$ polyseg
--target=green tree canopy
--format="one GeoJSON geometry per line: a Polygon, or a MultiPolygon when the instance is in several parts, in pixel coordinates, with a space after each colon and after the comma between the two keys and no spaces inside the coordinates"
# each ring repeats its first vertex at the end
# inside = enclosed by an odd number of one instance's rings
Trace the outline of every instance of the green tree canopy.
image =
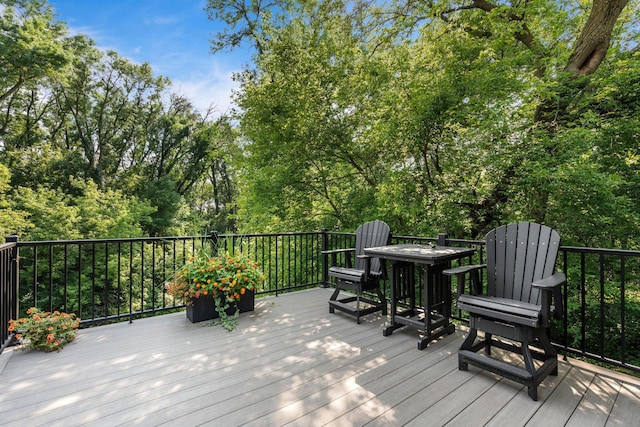
{"type": "MultiPolygon", "coordinates": [[[[631,188],[637,188],[637,177],[627,172],[635,160],[638,130],[636,101],[618,102],[617,97],[637,97],[636,81],[640,68],[634,67],[638,50],[638,1],[595,2],[587,5],[541,0],[526,3],[454,2],[383,4],[327,0],[301,3],[277,3],[270,14],[262,10],[259,22],[244,15],[252,31],[242,34],[259,42],[254,67],[239,76],[242,86],[237,98],[243,134],[247,140],[240,179],[239,220],[248,230],[271,229],[353,228],[374,216],[390,222],[395,233],[428,234],[446,231],[455,236],[477,237],[498,224],[514,220],[533,220],[557,226],[568,241],[613,245],[630,244],[627,233],[638,221],[638,209],[631,188]],[[286,9],[287,19],[277,18],[286,9]]],[[[229,2],[209,3],[220,11],[233,6],[229,2]]]]}

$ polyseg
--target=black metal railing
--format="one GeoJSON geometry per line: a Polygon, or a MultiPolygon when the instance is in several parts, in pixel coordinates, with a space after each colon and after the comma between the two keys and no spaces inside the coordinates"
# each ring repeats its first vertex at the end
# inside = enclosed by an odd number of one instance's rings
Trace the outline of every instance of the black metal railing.
{"type": "Polygon", "coordinates": [[[19,303],[21,316],[30,306],[49,311],[57,310],[73,312],[81,318],[84,324],[127,319],[182,308],[183,304],[172,299],[165,292],[165,285],[188,259],[201,251],[211,255],[223,251],[234,252],[239,251],[248,252],[260,265],[267,277],[264,286],[257,290],[257,294],[274,294],[317,285],[321,282],[320,251],[321,233],[295,233],[252,235],[220,235],[214,233],[208,236],[54,241],[18,242],[20,266],[19,303]]]}
{"type": "MultiPolygon", "coordinates": [[[[257,290],[257,294],[276,294],[316,286],[330,286],[327,275],[328,260],[321,251],[354,246],[354,233],[323,232],[263,234],[213,234],[206,236],[28,242],[16,241],[0,246],[0,328],[0,344],[4,347],[9,339],[7,331],[8,320],[23,315],[31,305],[47,311],[59,310],[76,313],[85,324],[124,320],[182,308],[182,304],[172,300],[164,291],[165,285],[184,262],[198,251],[241,251],[249,253],[262,267],[267,278],[264,287],[257,290]]],[[[567,274],[568,279],[564,294],[565,317],[553,325],[552,336],[554,344],[568,354],[587,357],[612,365],[640,371],[640,251],[632,251],[571,247],[561,247],[558,268],[567,274]]],[[[464,263],[482,263],[484,259],[484,241],[448,239],[446,235],[435,237],[393,236],[392,243],[444,243],[456,246],[471,246],[479,248],[475,255],[459,262],[464,263]]],[[[465,321],[465,313],[454,310],[456,318],[465,321]]],[[[420,286],[422,277],[419,273],[415,280],[420,286]]]]}

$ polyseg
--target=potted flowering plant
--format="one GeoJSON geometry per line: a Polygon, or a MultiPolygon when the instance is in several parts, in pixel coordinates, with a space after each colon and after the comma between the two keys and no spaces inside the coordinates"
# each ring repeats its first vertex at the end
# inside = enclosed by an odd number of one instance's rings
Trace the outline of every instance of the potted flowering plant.
{"type": "Polygon", "coordinates": [[[184,301],[187,307],[187,317],[191,322],[220,318],[220,323],[229,331],[236,329],[239,312],[253,311],[255,288],[264,282],[264,276],[257,262],[251,260],[247,254],[239,252],[233,254],[225,253],[218,256],[211,257],[204,255],[192,258],[174,274],[172,281],[167,284],[167,293],[178,301],[184,301]]]}
{"type": "Polygon", "coordinates": [[[10,320],[8,329],[20,342],[22,350],[33,349],[49,352],[62,349],[65,344],[74,340],[80,320],[76,315],[57,311],[51,312],[44,312],[33,307],[26,311],[28,316],[17,320],[10,320]]]}

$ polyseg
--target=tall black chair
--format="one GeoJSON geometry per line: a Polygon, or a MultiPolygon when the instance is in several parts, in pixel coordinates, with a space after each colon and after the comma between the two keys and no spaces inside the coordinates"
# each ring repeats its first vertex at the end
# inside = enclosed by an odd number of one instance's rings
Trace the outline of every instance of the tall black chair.
{"type": "Polygon", "coordinates": [[[549,374],[557,376],[557,353],[551,344],[548,334],[553,316],[559,319],[563,314],[561,288],[566,281],[565,273],[555,273],[555,266],[561,238],[558,233],[547,226],[526,222],[520,222],[498,227],[486,235],[487,264],[480,266],[466,266],[445,270],[444,274],[458,277],[458,307],[468,312],[470,317],[470,330],[459,351],[459,369],[466,371],[471,364],[527,386],[529,396],[537,401],[537,387],[549,374]],[[493,346],[521,355],[525,365],[509,363],[501,358],[492,356],[491,350],[493,346]],[[482,268],[486,268],[487,291],[482,295],[478,271],[482,268]],[[470,278],[470,293],[465,293],[465,281],[470,278]],[[478,340],[477,331],[484,331],[484,337],[478,340]],[[531,344],[536,344],[543,350],[529,348],[531,344]],[[494,334],[508,340],[494,339],[494,334]],[[534,363],[534,358],[542,363],[534,363]],[[478,352],[484,348],[484,354],[478,352]]]}
{"type": "Polygon", "coordinates": [[[328,272],[329,277],[333,279],[336,288],[329,301],[329,309],[332,314],[336,309],[356,317],[358,325],[361,317],[380,310],[383,315],[387,315],[387,301],[380,287],[380,281],[386,277],[384,267],[379,258],[364,255],[364,248],[388,245],[390,241],[391,235],[389,226],[382,221],[376,220],[360,225],[356,232],[356,239],[355,248],[332,250],[323,253],[331,255],[331,266],[328,272]],[[339,253],[345,253],[346,266],[336,266],[339,253]],[[339,298],[341,290],[345,290],[356,295],[339,298]],[[378,300],[363,294],[365,292],[369,294],[376,293],[378,300]]]}

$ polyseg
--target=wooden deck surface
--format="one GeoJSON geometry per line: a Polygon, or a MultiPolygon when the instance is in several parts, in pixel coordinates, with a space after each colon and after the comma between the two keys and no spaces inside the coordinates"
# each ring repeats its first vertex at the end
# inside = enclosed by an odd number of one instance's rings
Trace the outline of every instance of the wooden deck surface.
{"type": "Polygon", "coordinates": [[[344,314],[328,314],[328,302],[331,290],[321,288],[256,300],[256,311],[241,315],[237,331],[229,333],[206,322],[190,325],[183,312],[79,331],[76,340],[57,353],[20,352],[9,349],[0,355],[0,426],[154,426],[158,425],[259,426],[482,426],[640,426],[640,381],[573,360],[561,362],[558,377],[548,377],[539,389],[539,402],[532,401],[522,386],[470,367],[468,372],[457,371],[457,352],[462,336],[460,330],[419,352],[416,332],[400,330],[387,337],[381,336],[384,319],[373,314],[365,318],[360,326],[344,314]]]}

